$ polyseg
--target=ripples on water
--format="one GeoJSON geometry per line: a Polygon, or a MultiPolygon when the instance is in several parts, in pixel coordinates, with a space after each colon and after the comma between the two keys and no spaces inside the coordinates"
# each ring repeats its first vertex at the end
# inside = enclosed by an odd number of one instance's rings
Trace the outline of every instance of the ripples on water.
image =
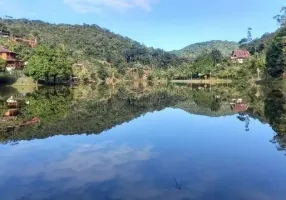
{"type": "Polygon", "coordinates": [[[116,200],[121,199],[197,199],[201,200],[218,199],[247,199],[251,200],[270,199],[281,200],[286,198],[286,167],[285,147],[286,141],[285,132],[286,102],[283,88],[275,88],[259,86],[208,86],[197,87],[172,85],[167,87],[117,88],[106,88],[87,86],[79,86],[75,88],[42,88],[35,92],[24,95],[10,88],[1,88],[1,112],[4,113],[8,110],[6,101],[12,94],[23,102],[19,109],[20,114],[13,121],[1,117],[0,152],[0,199],[112,199],[116,200]],[[24,125],[36,116],[41,121],[24,125]]]}

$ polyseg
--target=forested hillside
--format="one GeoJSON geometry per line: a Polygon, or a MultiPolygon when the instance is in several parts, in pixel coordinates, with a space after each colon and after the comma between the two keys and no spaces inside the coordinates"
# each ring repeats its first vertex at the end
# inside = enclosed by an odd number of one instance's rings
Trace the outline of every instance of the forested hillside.
{"type": "Polygon", "coordinates": [[[240,47],[242,49],[247,49],[253,56],[256,53],[260,53],[267,50],[268,47],[270,46],[274,39],[276,32],[272,33],[267,33],[263,34],[260,38],[257,38],[248,43],[241,44],[240,47]]]}
{"type": "MultiPolygon", "coordinates": [[[[143,65],[147,65],[153,67],[160,67],[164,68],[172,66],[177,66],[183,63],[184,59],[180,58],[172,53],[166,52],[160,49],[147,48],[147,47],[126,37],[113,33],[108,30],[95,25],[78,25],[54,24],[46,23],[38,20],[16,19],[0,19],[0,33],[7,33],[11,36],[25,38],[30,38],[37,37],[39,45],[40,44],[51,46],[52,45],[56,46],[61,45],[68,50],[73,58],[78,58],[82,60],[89,60],[96,59],[107,62],[118,68],[122,68],[128,66],[133,66],[134,63],[139,63],[143,65]]],[[[30,50],[22,45],[8,44],[10,48],[20,53],[20,56],[26,59],[29,57],[30,50]]],[[[2,37],[0,45],[3,45],[7,39],[2,37]]]]}
{"type": "Polygon", "coordinates": [[[229,56],[233,50],[237,49],[239,46],[236,42],[224,41],[218,40],[214,40],[212,41],[202,42],[200,43],[192,44],[180,50],[173,51],[171,51],[177,55],[187,58],[195,59],[196,58],[200,55],[204,53],[209,53],[213,50],[219,50],[223,55],[224,56],[229,56]]]}

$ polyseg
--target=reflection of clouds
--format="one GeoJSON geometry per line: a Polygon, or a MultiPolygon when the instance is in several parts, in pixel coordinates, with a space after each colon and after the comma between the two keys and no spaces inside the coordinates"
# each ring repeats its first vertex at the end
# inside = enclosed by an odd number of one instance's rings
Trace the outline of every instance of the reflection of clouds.
{"type": "MultiPolygon", "coordinates": [[[[37,145],[32,145],[31,149],[18,148],[13,152],[24,157],[22,159],[28,160],[28,154],[37,161],[23,165],[12,165],[8,162],[0,165],[5,169],[11,166],[6,173],[0,172],[0,199],[30,199],[29,194],[33,193],[35,199],[87,199],[91,197],[98,200],[111,199],[122,199],[126,200],[141,199],[155,200],[160,199],[168,200],[183,199],[220,199],[221,195],[227,199],[269,199],[266,193],[258,191],[253,182],[248,184],[241,184],[243,180],[247,180],[247,178],[243,178],[238,182],[228,181],[230,175],[243,173],[244,169],[238,168],[234,168],[232,164],[216,162],[217,158],[196,157],[198,156],[189,154],[182,155],[177,152],[162,153],[157,160],[157,155],[150,146],[142,148],[137,148],[124,144],[118,145],[112,142],[104,142],[93,144],[83,144],[73,143],[69,144],[71,148],[62,156],[53,157],[60,153],[63,147],[60,145],[48,148],[47,145],[42,149],[37,145]],[[174,178],[175,176],[183,191],[179,191],[174,188],[174,178]],[[42,155],[46,150],[49,154],[38,160],[32,156],[42,155]],[[37,149],[41,149],[38,153],[34,153],[37,149]],[[3,181],[2,177],[6,178],[8,181],[3,181]],[[251,187],[251,191],[247,189],[251,187]]],[[[281,194],[277,194],[274,199],[281,199],[281,194]]],[[[18,159],[13,156],[13,160],[18,159]]]]}
{"type": "Polygon", "coordinates": [[[148,147],[141,149],[136,149],[123,145],[116,147],[113,146],[112,143],[104,143],[106,144],[90,145],[83,145],[79,146],[76,150],[68,155],[64,160],[47,165],[46,178],[52,180],[71,177],[76,178],[75,184],[96,182],[100,182],[110,180],[121,174],[116,170],[122,165],[136,161],[140,161],[149,160],[152,156],[151,152],[152,148],[148,147]]]}
{"type": "Polygon", "coordinates": [[[137,149],[124,145],[115,146],[112,142],[103,142],[105,143],[91,144],[83,144],[79,145],[70,153],[65,157],[57,161],[52,161],[50,157],[45,162],[38,163],[34,166],[27,165],[26,167],[20,170],[15,166],[9,169],[10,176],[25,177],[29,177],[41,174],[41,177],[45,180],[56,181],[57,179],[70,178],[74,180],[70,184],[77,186],[89,183],[100,182],[110,180],[121,174],[117,171],[120,166],[133,162],[149,160],[153,156],[151,147],[146,147],[141,149],[137,149]]]}
{"type": "MultiPolygon", "coordinates": [[[[148,146],[141,148],[137,148],[122,144],[118,145],[112,142],[105,142],[93,144],[82,144],[75,146],[71,144],[73,150],[63,156],[52,157],[55,152],[59,154],[57,150],[61,150],[61,146],[52,147],[47,151],[48,155],[44,156],[43,159],[37,160],[37,155],[43,153],[40,151],[36,153],[33,162],[26,162],[33,158],[33,152],[37,149],[36,146],[22,152],[23,149],[19,147],[14,151],[14,155],[7,161],[0,165],[6,170],[5,174],[0,172],[0,190],[6,190],[0,195],[0,199],[14,199],[26,197],[32,192],[41,197],[56,197],[60,195],[72,194],[80,188],[87,189],[90,187],[95,187],[93,190],[98,193],[101,189],[99,186],[109,181],[118,182],[120,188],[121,183],[129,185],[131,183],[142,182],[146,177],[140,172],[140,168],[142,161],[146,161],[157,156],[152,151],[152,147],[148,146]],[[21,165],[13,165],[18,156],[21,160],[21,165]],[[14,194],[10,192],[14,189],[18,192],[14,194]],[[13,185],[6,184],[13,181],[13,185]],[[45,185],[43,190],[41,185],[45,185]],[[54,193],[50,193],[51,189],[54,193]]],[[[111,186],[108,184],[106,192],[108,192],[111,186]]],[[[150,189],[147,183],[148,189],[150,189]]]]}

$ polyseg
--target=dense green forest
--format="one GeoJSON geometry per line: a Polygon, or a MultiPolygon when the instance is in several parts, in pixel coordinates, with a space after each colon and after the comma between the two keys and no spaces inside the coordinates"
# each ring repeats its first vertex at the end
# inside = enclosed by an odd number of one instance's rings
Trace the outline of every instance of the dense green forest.
{"type": "Polygon", "coordinates": [[[240,48],[245,49],[247,49],[253,56],[256,53],[262,53],[266,51],[268,49],[272,42],[275,36],[275,33],[265,33],[259,38],[257,38],[253,40],[250,42],[248,42],[240,44],[240,48]]]}
{"type": "MultiPolygon", "coordinates": [[[[18,37],[28,39],[36,38],[39,46],[35,49],[30,48],[27,44],[10,41],[5,37],[0,37],[0,45],[6,46],[10,49],[18,53],[20,59],[28,60],[34,55],[41,55],[42,49],[50,50],[50,55],[56,55],[50,49],[56,48],[63,53],[68,55],[62,57],[68,59],[75,64],[86,67],[89,70],[76,75],[83,77],[83,79],[90,78],[83,75],[88,74],[93,74],[93,71],[100,71],[103,80],[112,74],[112,70],[107,68],[113,68],[120,73],[124,73],[126,69],[140,66],[154,68],[161,68],[176,67],[188,61],[171,53],[159,49],[149,48],[144,45],[125,37],[113,33],[108,30],[95,25],[89,25],[85,24],[81,25],[55,24],[46,23],[38,20],[16,19],[0,19],[0,33],[4,36],[18,37]]],[[[66,73],[61,72],[56,74],[45,73],[41,71],[34,70],[36,64],[42,61],[47,61],[45,65],[57,65],[49,61],[46,54],[46,59],[43,55],[42,58],[34,57],[31,66],[32,69],[28,69],[28,74],[35,79],[47,79],[47,77],[61,76],[66,73]]],[[[71,71],[70,68],[64,71],[71,71]]],[[[46,69],[45,71],[50,71],[46,69]]]]}
{"type": "MultiPolygon", "coordinates": [[[[25,74],[36,80],[48,82],[52,80],[55,83],[63,80],[67,82],[74,80],[84,82],[102,82],[114,84],[123,79],[142,81],[143,80],[183,80],[195,78],[218,78],[245,81],[253,81],[268,78],[278,78],[285,77],[286,64],[285,45],[286,29],[285,24],[286,12],[286,8],[283,7],[280,14],[274,17],[281,26],[276,32],[263,34],[262,38],[252,39],[251,28],[247,29],[247,38],[243,38],[239,43],[223,41],[212,41],[190,45],[178,51],[169,52],[159,49],[149,48],[139,43],[128,38],[113,33],[108,30],[95,25],[89,25],[85,24],[81,25],[51,24],[36,20],[18,19],[0,19],[0,45],[6,46],[19,54],[19,58],[28,61],[28,63],[24,70],[25,74]],[[230,59],[231,51],[239,48],[251,52],[251,58],[246,59],[242,64],[230,59]],[[38,46],[32,49],[27,43],[21,42],[16,42],[12,39],[17,37],[29,39],[37,39],[38,46]]],[[[0,65],[4,65],[1,61],[0,65]]]]}
{"type": "Polygon", "coordinates": [[[175,54],[183,57],[190,58],[193,60],[195,59],[202,54],[207,53],[209,53],[214,50],[219,50],[222,54],[223,56],[228,57],[230,56],[232,51],[239,48],[239,44],[235,42],[225,41],[218,40],[214,40],[212,41],[202,42],[200,43],[192,44],[183,48],[184,49],[172,51],[172,53],[176,53],[175,54]]]}
{"type": "MultiPolygon", "coordinates": [[[[25,38],[38,37],[38,43],[43,45],[52,46],[62,45],[68,50],[71,56],[76,57],[81,60],[91,60],[96,59],[108,62],[118,68],[124,68],[126,65],[131,66],[135,63],[139,62],[143,65],[149,65],[149,66],[166,68],[167,67],[180,65],[184,60],[173,54],[159,49],[149,48],[144,45],[130,39],[114,33],[108,30],[95,25],[91,25],[85,24],[81,25],[53,24],[43,22],[38,20],[16,19],[0,19],[0,33],[8,33],[13,36],[25,38]]],[[[27,58],[31,52],[23,46],[19,46],[13,47],[11,44],[11,48],[20,53],[21,58],[27,58]]]]}

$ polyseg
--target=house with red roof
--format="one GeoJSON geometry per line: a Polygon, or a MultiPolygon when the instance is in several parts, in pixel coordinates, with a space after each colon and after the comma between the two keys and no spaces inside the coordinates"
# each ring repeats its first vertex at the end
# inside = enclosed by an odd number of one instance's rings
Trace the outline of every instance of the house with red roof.
{"type": "Polygon", "coordinates": [[[238,63],[242,63],[245,61],[243,60],[249,59],[251,55],[250,55],[249,51],[245,50],[234,50],[232,53],[231,58],[232,60],[238,62],[238,63]]]}
{"type": "Polygon", "coordinates": [[[19,61],[16,57],[17,53],[14,52],[9,50],[10,49],[3,48],[5,47],[0,47],[0,59],[4,59],[2,60],[6,61],[6,69],[9,71],[16,69],[23,69],[24,65],[24,62],[20,60],[19,61]]]}

